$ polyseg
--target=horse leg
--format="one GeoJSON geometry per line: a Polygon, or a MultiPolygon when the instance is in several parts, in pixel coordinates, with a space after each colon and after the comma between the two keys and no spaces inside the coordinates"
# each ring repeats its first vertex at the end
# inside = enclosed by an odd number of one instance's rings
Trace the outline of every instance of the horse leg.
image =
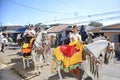
{"type": "Polygon", "coordinates": [[[27,67],[29,68],[30,67],[29,62],[30,57],[29,59],[28,57],[27,62],[27,67]]]}
{"type": "Polygon", "coordinates": [[[23,68],[25,71],[26,66],[25,62],[25,58],[23,56],[23,68]]]}
{"type": "Polygon", "coordinates": [[[45,56],[45,62],[48,66],[49,65],[48,58],[48,54],[46,52],[44,56],[45,56]]]}
{"type": "Polygon", "coordinates": [[[86,80],[84,79],[86,78],[88,74],[87,73],[88,69],[89,65],[88,67],[89,62],[86,58],[86,61],[84,62],[82,62],[81,67],[83,68],[84,72],[82,78],[82,80],[86,80]]]}
{"type": "Polygon", "coordinates": [[[60,80],[62,80],[63,79],[61,73],[60,65],[57,66],[58,73],[60,80]]]}
{"type": "Polygon", "coordinates": [[[51,67],[51,72],[54,73],[54,67],[56,63],[54,63],[56,62],[52,60],[51,67]]]}
{"type": "Polygon", "coordinates": [[[40,66],[39,65],[39,61],[37,62],[38,61],[34,61],[35,73],[36,74],[40,74],[39,68],[40,66]]]}
{"type": "Polygon", "coordinates": [[[41,55],[37,55],[35,56],[34,54],[34,60],[33,58],[35,69],[35,74],[39,74],[38,75],[42,72],[40,72],[41,68],[41,63],[42,59],[41,61],[41,55]]]}

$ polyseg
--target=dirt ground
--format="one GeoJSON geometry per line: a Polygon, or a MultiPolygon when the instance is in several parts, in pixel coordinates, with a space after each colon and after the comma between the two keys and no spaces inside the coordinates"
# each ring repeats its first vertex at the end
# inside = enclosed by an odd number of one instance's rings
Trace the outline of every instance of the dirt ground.
{"type": "MultiPolygon", "coordinates": [[[[22,56],[21,52],[20,47],[16,46],[18,45],[12,44],[14,45],[8,46],[5,47],[5,51],[4,53],[0,52],[0,80],[58,80],[59,78],[58,74],[56,73],[52,74],[50,70],[50,65],[49,66],[45,65],[41,70],[41,74],[39,75],[34,74],[34,69],[33,62],[31,59],[30,64],[30,68],[28,68],[25,70],[23,69],[22,56]]],[[[118,52],[116,52],[115,63],[113,64],[106,65],[104,64],[102,65],[99,72],[100,74],[100,80],[120,80],[120,75],[119,77],[120,71],[120,53],[118,52]]],[[[69,74],[62,72],[62,77],[63,75],[64,80],[73,80],[75,79],[73,73],[69,74]]],[[[50,64],[52,58],[50,55],[49,60],[50,64]]],[[[52,50],[50,54],[51,55],[52,55],[52,50]]],[[[85,79],[88,80],[92,80],[90,79],[85,79]]]]}

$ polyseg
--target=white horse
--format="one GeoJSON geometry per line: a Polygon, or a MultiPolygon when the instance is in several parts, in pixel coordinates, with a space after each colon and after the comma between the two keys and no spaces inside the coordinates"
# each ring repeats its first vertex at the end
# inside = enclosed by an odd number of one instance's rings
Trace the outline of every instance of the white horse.
{"type": "MultiPolygon", "coordinates": [[[[99,76],[98,71],[98,67],[101,62],[102,59],[102,62],[106,63],[106,61],[107,61],[111,58],[107,56],[110,55],[114,53],[114,49],[111,44],[110,46],[110,42],[105,40],[100,40],[98,41],[97,41],[87,45],[85,45],[85,47],[83,51],[83,55],[84,53],[86,57],[86,61],[83,61],[80,67],[81,68],[84,70],[84,74],[82,78],[83,80],[88,76],[90,76],[93,80],[97,80],[99,76]],[[101,56],[102,54],[102,58],[101,56]]],[[[57,71],[59,75],[60,80],[62,80],[62,77],[61,73],[60,69],[61,71],[60,66],[62,65],[57,65],[57,71]]],[[[54,62],[53,65],[55,62],[55,61],[52,62],[54,62]]],[[[52,64],[52,69],[53,67],[53,66],[52,64]]],[[[53,71],[53,69],[51,70],[53,71]]]]}
{"type": "Polygon", "coordinates": [[[52,39],[50,38],[54,36],[52,35],[48,35],[46,31],[43,31],[39,33],[36,38],[34,42],[31,54],[32,54],[32,58],[34,63],[35,70],[36,72],[34,73],[40,74],[40,69],[45,65],[49,65],[49,63],[47,59],[48,59],[49,55],[50,52],[51,54],[50,50],[51,51],[50,49],[52,44],[51,45],[52,40],[51,42],[52,39]]]}
{"type": "Polygon", "coordinates": [[[111,60],[114,60],[115,53],[114,50],[114,45],[109,42],[110,41],[103,40],[99,40],[97,41],[96,41],[88,45],[85,45],[86,50],[90,53],[90,56],[87,56],[86,61],[85,60],[82,64],[83,67],[82,68],[84,69],[84,73],[83,78],[84,79],[88,76],[92,76],[90,77],[94,80],[98,80],[99,79],[99,75],[98,70],[99,66],[103,64],[101,63],[109,64],[107,63],[111,63],[111,60]]]}

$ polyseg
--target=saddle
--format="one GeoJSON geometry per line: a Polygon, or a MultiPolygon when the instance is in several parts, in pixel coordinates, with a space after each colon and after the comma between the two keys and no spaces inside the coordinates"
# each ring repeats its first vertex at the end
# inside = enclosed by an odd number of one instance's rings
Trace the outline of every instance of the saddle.
{"type": "Polygon", "coordinates": [[[32,38],[31,40],[30,38],[30,43],[26,42],[23,43],[22,48],[22,52],[24,56],[24,54],[28,55],[29,54],[30,55],[33,43],[35,39],[36,38],[32,38]]]}
{"type": "Polygon", "coordinates": [[[61,46],[60,45],[60,50],[63,54],[64,56],[68,57],[72,57],[72,55],[80,51],[76,49],[75,46],[65,45],[61,46]]]}

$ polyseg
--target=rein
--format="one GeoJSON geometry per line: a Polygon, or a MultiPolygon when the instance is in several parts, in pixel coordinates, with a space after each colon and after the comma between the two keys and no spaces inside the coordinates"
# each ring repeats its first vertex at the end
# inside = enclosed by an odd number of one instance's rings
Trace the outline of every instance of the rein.
{"type": "Polygon", "coordinates": [[[96,64],[101,62],[98,60],[97,59],[92,52],[85,47],[84,48],[85,54],[87,54],[96,64]]]}

